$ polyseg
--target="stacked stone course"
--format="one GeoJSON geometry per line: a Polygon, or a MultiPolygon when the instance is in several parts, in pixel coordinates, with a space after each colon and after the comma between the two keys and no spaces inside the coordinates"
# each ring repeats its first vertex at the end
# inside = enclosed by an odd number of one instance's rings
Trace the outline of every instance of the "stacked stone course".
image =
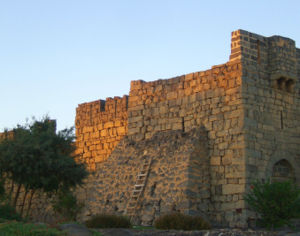
{"type": "MultiPolygon", "coordinates": [[[[245,116],[245,125],[244,129],[246,133],[246,146],[245,151],[247,183],[249,186],[254,178],[265,179],[275,177],[276,170],[275,165],[282,160],[287,161],[291,168],[285,178],[288,179],[292,177],[300,185],[300,160],[299,151],[300,138],[299,133],[300,101],[299,97],[300,91],[300,77],[299,70],[300,66],[299,55],[299,49],[296,48],[293,40],[278,36],[274,36],[268,38],[260,36],[244,31],[239,31],[241,38],[241,45],[246,45],[245,39],[251,35],[253,44],[259,41],[263,41],[264,43],[259,43],[261,55],[261,60],[253,60],[248,57],[243,56],[243,96],[245,116]],[[278,81],[285,82],[285,86],[278,86],[278,81]],[[290,83],[294,84],[290,89],[285,88],[290,83]]],[[[254,55],[260,51],[252,45],[254,55]]]]}
{"type": "Polygon", "coordinates": [[[175,210],[188,214],[201,215],[215,226],[246,227],[253,221],[255,215],[248,210],[243,197],[255,179],[276,181],[291,180],[300,185],[300,49],[296,48],[293,40],[279,36],[266,37],[241,30],[232,32],[231,53],[228,63],[213,67],[209,70],[192,73],[169,79],[146,82],[141,80],[132,81],[129,96],[117,97],[80,104],[76,111],[76,142],[78,158],[86,162],[92,173],[84,186],[78,190],[77,197],[86,204],[80,218],[84,220],[97,213],[107,213],[126,214],[126,210],[136,179],[145,159],[150,157],[153,161],[145,188],[137,206],[135,218],[140,223],[148,225],[161,215],[175,210]]]}
{"type": "MultiPolygon", "coordinates": [[[[133,136],[138,139],[148,138],[156,132],[160,131],[181,129],[187,131],[196,126],[200,126],[209,116],[216,116],[230,110],[235,110],[238,104],[241,82],[240,63],[235,63],[231,64],[230,63],[223,65],[214,67],[212,70],[197,72],[166,80],[159,80],[154,82],[132,81],[129,99],[128,120],[129,131],[128,135],[133,136]],[[226,109],[223,104],[228,105],[226,109]]],[[[213,126],[211,117],[210,126],[213,126]]]]}
{"type": "Polygon", "coordinates": [[[232,210],[243,208],[242,194],[244,190],[245,177],[243,168],[244,164],[243,153],[244,146],[243,125],[243,108],[241,94],[242,90],[241,85],[241,65],[239,61],[235,62],[213,67],[211,70],[193,73],[166,80],[160,80],[152,82],[136,81],[132,81],[129,99],[128,118],[128,136],[134,140],[150,139],[155,133],[173,130],[180,130],[187,132],[194,128],[203,126],[208,131],[209,145],[210,166],[205,167],[210,171],[211,190],[212,196],[211,217],[221,222],[229,217],[233,217],[232,210]]]}
{"type": "Polygon", "coordinates": [[[85,215],[93,215],[99,212],[113,212],[119,214],[126,212],[126,208],[138,173],[144,160],[149,158],[153,158],[153,160],[147,183],[147,187],[144,192],[144,196],[137,208],[137,219],[136,223],[151,224],[156,217],[174,210],[180,210],[186,213],[195,212],[201,212],[204,216],[210,205],[210,190],[207,148],[207,132],[203,129],[194,129],[187,133],[183,133],[180,131],[159,132],[151,138],[137,142],[133,142],[130,138],[126,137],[120,142],[107,161],[100,164],[101,169],[93,174],[87,184],[90,191],[81,191],[78,195],[79,199],[87,199],[88,206],[83,213],[85,215]]]}
{"type": "Polygon", "coordinates": [[[80,104],[77,109],[75,125],[76,123],[76,143],[77,147],[76,154],[87,163],[90,170],[95,170],[96,164],[106,160],[112,151],[119,142],[127,133],[127,115],[128,97],[124,95],[122,98],[118,97],[111,98],[107,98],[106,101],[102,100],[95,101],[93,102],[80,104]]]}
{"type": "MultiPolygon", "coordinates": [[[[95,173],[84,191],[78,194],[87,201],[86,215],[104,211],[124,214],[135,177],[145,155],[142,151],[150,151],[152,158],[162,166],[175,162],[173,168],[188,178],[177,178],[174,171],[161,172],[154,166],[149,175],[149,183],[146,187],[137,215],[143,223],[148,224],[161,214],[171,210],[170,201],[182,193],[186,197],[175,208],[185,213],[203,215],[215,225],[235,227],[245,227],[254,217],[245,204],[244,195],[252,182],[257,178],[265,180],[269,178],[276,180],[292,179],[300,184],[299,128],[300,124],[299,96],[300,92],[300,50],[296,48],[293,40],[278,36],[266,37],[241,30],[232,32],[231,54],[228,62],[222,65],[214,66],[210,70],[192,73],[169,79],[150,82],[132,80],[128,102],[126,132],[126,137],[114,150],[106,162],[99,162],[95,173]],[[184,154],[178,145],[192,142],[193,133],[198,131],[202,141],[195,146],[188,146],[192,151],[184,154]],[[153,199],[153,185],[159,181],[165,188],[158,191],[153,199]],[[171,137],[174,132],[186,134],[186,138],[177,134],[177,144],[171,137]],[[164,146],[162,139],[170,140],[164,146]],[[199,132],[199,127],[206,132],[199,132]],[[156,210],[149,210],[153,205],[156,210]],[[201,152],[196,147],[202,147],[201,152]],[[179,159],[181,154],[185,159],[179,159]],[[93,197],[87,194],[93,192],[93,197]],[[180,185],[185,181],[187,185],[180,185]],[[277,171],[283,168],[286,171],[277,171]]],[[[77,120],[81,120],[80,115],[90,117],[89,113],[84,112],[80,105],[77,111],[77,120]]],[[[82,136],[84,123],[77,133],[82,136]]],[[[104,139],[100,142],[105,146],[109,139],[104,139]]],[[[95,115],[101,120],[101,116],[95,115]]],[[[81,153],[86,154],[85,149],[81,153]]]]}

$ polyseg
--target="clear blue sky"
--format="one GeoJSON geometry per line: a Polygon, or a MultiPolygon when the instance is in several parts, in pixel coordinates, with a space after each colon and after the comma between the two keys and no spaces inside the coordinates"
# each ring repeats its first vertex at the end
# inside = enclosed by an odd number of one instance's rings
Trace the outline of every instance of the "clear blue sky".
{"type": "Polygon", "coordinates": [[[0,130],[13,127],[18,123],[23,124],[25,119],[33,116],[40,118],[46,114],[57,120],[59,129],[74,125],[76,106],[80,103],[128,94],[131,80],[143,79],[147,81],[171,77],[197,71],[208,69],[213,65],[225,63],[229,59],[231,30],[242,29],[267,36],[280,35],[294,39],[300,48],[300,1],[284,0],[219,1],[183,0],[45,0],[0,0],[0,130]]]}

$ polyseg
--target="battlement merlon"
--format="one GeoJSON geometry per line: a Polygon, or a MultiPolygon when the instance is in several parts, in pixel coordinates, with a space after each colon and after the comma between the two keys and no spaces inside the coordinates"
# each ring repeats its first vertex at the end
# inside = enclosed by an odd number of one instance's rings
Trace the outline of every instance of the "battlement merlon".
{"type": "Polygon", "coordinates": [[[88,125],[94,125],[95,122],[98,123],[100,118],[103,122],[105,122],[115,118],[118,118],[127,112],[128,106],[128,95],[123,95],[125,96],[121,97],[116,96],[112,98],[110,97],[106,98],[106,100],[98,100],[90,102],[79,104],[77,108],[76,109],[76,127],[78,127],[88,125]],[[84,121],[84,123],[81,122],[84,121]]]}
{"type": "Polygon", "coordinates": [[[84,103],[78,105],[78,109],[84,109],[82,108],[89,109],[90,109],[94,107],[100,112],[109,111],[112,106],[121,109],[127,109],[127,105],[128,97],[129,96],[125,95],[122,97],[116,96],[112,98],[113,97],[107,97],[106,100],[102,100],[102,99],[90,102],[84,103]]]}
{"type": "Polygon", "coordinates": [[[230,61],[238,60],[242,61],[244,65],[258,66],[266,72],[270,73],[270,79],[275,80],[282,77],[294,80],[296,82],[299,78],[300,62],[299,53],[299,49],[295,45],[295,41],[291,39],[285,37],[274,35],[276,36],[266,37],[243,30],[237,30],[232,32],[231,45],[231,50],[230,61]]]}

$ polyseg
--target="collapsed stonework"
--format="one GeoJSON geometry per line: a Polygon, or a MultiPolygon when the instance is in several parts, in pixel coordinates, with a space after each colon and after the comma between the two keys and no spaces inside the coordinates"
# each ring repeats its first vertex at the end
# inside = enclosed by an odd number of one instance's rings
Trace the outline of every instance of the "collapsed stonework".
{"type": "Polygon", "coordinates": [[[179,211],[189,214],[201,215],[214,225],[236,227],[247,227],[255,215],[247,209],[244,199],[244,195],[253,181],[257,179],[274,181],[291,180],[300,185],[300,58],[300,49],[296,48],[293,40],[279,36],[265,37],[242,30],[232,32],[230,61],[222,65],[214,66],[210,70],[192,73],[169,79],[150,82],[132,81],[129,96],[111,98],[78,105],[76,113],[77,154],[88,164],[91,174],[84,187],[78,190],[78,197],[86,203],[81,219],[85,219],[91,215],[103,212],[130,215],[137,223],[150,224],[159,216],[170,211],[179,211]],[[130,211],[132,203],[134,210],[130,211]]]}
{"type": "Polygon", "coordinates": [[[136,178],[143,162],[148,159],[152,159],[151,168],[146,184],[148,187],[144,189],[143,195],[140,204],[136,205],[136,223],[152,224],[154,218],[162,213],[166,213],[175,210],[181,210],[187,213],[193,212],[205,214],[209,206],[210,191],[209,164],[207,145],[207,132],[204,130],[195,129],[185,133],[178,131],[168,131],[156,133],[153,137],[137,142],[130,140],[127,136],[120,142],[106,161],[101,163],[99,167],[102,171],[96,171],[92,177],[88,184],[88,188],[93,190],[86,193],[89,199],[99,199],[96,201],[91,202],[90,214],[96,214],[100,212],[114,212],[122,214],[126,211],[132,192],[132,188],[136,182],[136,178]]]}

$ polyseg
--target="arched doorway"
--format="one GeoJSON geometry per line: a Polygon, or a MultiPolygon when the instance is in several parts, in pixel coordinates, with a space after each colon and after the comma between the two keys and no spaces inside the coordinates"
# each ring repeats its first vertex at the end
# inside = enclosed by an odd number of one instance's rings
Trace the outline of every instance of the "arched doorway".
{"type": "Polygon", "coordinates": [[[272,179],[271,177],[272,182],[279,182],[290,181],[295,182],[295,177],[294,170],[290,163],[287,160],[283,159],[274,164],[272,171],[272,179]]]}

